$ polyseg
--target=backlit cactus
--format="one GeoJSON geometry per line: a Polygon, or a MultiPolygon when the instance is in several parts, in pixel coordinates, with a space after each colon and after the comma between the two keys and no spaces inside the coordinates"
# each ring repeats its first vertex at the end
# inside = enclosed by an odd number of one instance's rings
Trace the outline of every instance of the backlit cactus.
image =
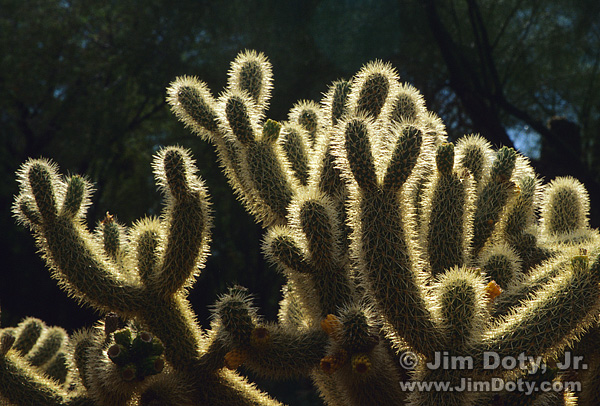
{"type": "MultiPolygon", "coordinates": [[[[167,99],[177,117],[194,132],[213,144],[228,181],[247,209],[265,229],[264,255],[287,278],[277,322],[262,319],[247,290],[236,285],[218,299],[210,327],[201,329],[186,297],[209,253],[211,217],[207,195],[189,152],[174,146],[159,151],[153,164],[156,181],[166,200],[161,218],[146,218],[126,228],[108,213],[95,232],[87,231],[83,221],[91,187],[79,176],[64,178],[49,160],[30,160],[18,173],[21,190],[13,207],[18,220],[32,230],[54,277],[69,294],[107,315],[102,323],[70,336],[35,319],[26,319],[19,327],[0,330],[0,399],[15,405],[279,405],[248,382],[241,374],[247,369],[264,378],[276,380],[310,377],[327,405],[421,405],[574,404],[577,394],[568,388],[534,396],[514,391],[426,389],[415,384],[507,381],[540,384],[545,380],[558,386],[568,379],[554,369],[538,373],[531,362],[512,368],[502,365],[489,369],[482,365],[491,352],[502,358],[538,357],[552,367],[569,351],[589,351],[592,368],[583,381],[595,386],[600,356],[591,341],[597,336],[597,319],[600,308],[600,251],[598,233],[588,226],[589,199],[582,184],[566,177],[543,186],[524,157],[506,146],[495,152],[483,138],[474,134],[449,144],[442,121],[427,109],[420,93],[409,84],[401,83],[395,69],[379,61],[367,64],[353,79],[334,82],[320,104],[303,100],[292,107],[287,121],[279,122],[265,118],[272,85],[272,69],[265,55],[246,50],[232,64],[226,89],[215,100],[206,84],[193,77],[180,77],[169,87],[167,99]],[[441,357],[472,360],[464,369],[439,364],[441,357]]],[[[595,388],[585,387],[580,404],[592,406],[595,388]]]]}

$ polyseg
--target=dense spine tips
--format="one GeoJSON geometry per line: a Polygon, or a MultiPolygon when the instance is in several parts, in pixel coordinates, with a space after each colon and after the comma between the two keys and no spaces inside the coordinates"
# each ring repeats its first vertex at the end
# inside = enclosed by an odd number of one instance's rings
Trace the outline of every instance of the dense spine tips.
{"type": "Polygon", "coordinates": [[[556,235],[566,235],[588,228],[589,197],[585,187],[577,180],[571,177],[559,177],[546,186],[541,212],[542,224],[542,229],[543,233],[549,236],[556,235]]]}
{"type": "Polygon", "coordinates": [[[244,93],[230,93],[223,96],[222,101],[224,104],[224,116],[231,131],[238,141],[246,147],[256,141],[256,133],[252,123],[251,112],[254,110],[251,105],[252,101],[248,99],[244,93]]]}
{"type": "Polygon", "coordinates": [[[343,147],[350,170],[354,178],[360,187],[365,190],[373,190],[377,184],[374,160],[372,154],[368,121],[356,118],[348,121],[343,128],[343,147]]]}
{"type": "Polygon", "coordinates": [[[400,128],[394,128],[393,132],[397,133],[397,138],[396,145],[386,171],[384,182],[384,189],[398,191],[411,173],[416,164],[424,141],[421,129],[412,125],[407,125],[400,128]]]}
{"type": "Polygon", "coordinates": [[[246,51],[239,54],[233,62],[229,74],[228,87],[242,92],[246,92],[256,104],[259,110],[265,110],[269,99],[272,85],[272,71],[271,64],[263,53],[258,53],[254,51],[246,51]]]}
{"type": "Polygon", "coordinates": [[[332,126],[338,125],[337,124],[347,112],[347,103],[351,88],[351,82],[344,80],[339,80],[332,83],[326,96],[323,103],[327,122],[332,126]]]}
{"type": "Polygon", "coordinates": [[[56,191],[54,187],[59,181],[56,172],[55,166],[48,162],[43,160],[35,160],[27,163],[22,170],[24,172],[29,186],[24,189],[30,189],[36,203],[39,212],[45,221],[52,221],[57,215],[56,191]]]}
{"type": "Polygon", "coordinates": [[[167,90],[168,95],[167,100],[176,116],[180,120],[195,133],[208,140],[213,140],[214,135],[218,130],[218,126],[217,115],[215,109],[216,104],[206,84],[193,77],[183,76],[178,78],[171,84],[167,90]]]}
{"type": "Polygon", "coordinates": [[[379,61],[375,61],[367,64],[355,75],[349,100],[352,112],[357,115],[362,114],[374,119],[378,118],[390,94],[393,94],[398,86],[398,75],[390,64],[385,64],[379,61]]]}
{"type": "Polygon", "coordinates": [[[487,314],[484,295],[484,284],[483,279],[470,269],[455,267],[442,275],[438,280],[434,289],[437,295],[436,304],[440,311],[440,318],[445,335],[447,347],[460,351],[464,351],[468,343],[480,334],[485,323],[485,318],[487,314]]]}

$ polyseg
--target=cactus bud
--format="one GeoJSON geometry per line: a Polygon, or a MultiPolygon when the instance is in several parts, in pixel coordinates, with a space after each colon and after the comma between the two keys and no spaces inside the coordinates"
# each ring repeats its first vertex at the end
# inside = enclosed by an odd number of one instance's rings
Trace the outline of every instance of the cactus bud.
{"type": "Polygon", "coordinates": [[[122,368],[121,371],[121,378],[125,381],[129,382],[134,380],[137,376],[137,369],[135,365],[133,364],[129,364],[122,368]]]}
{"type": "Polygon", "coordinates": [[[140,364],[139,371],[140,376],[148,376],[155,375],[159,373],[164,369],[165,363],[163,356],[151,356],[142,360],[140,364]]]}
{"type": "Polygon", "coordinates": [[[336,338],[342,326],[340,321],[336,316],[332,314],[328,314],[320,323],[321,327],[326,334],[332,338],[336,338]]]}
{"type": "Polygon", "coordinates": [[[485,289],[485,293],[487,298],[488,298],[489,302],[493,302],[497,296],[498,297],[503,291],[502,288],[495,282],[497,281],[491,280],[493,281],[489,282],[485,289]]]}
{"type": "Polygon", "coordinates": [[[113,333],[113,336],[116,343],[121,345],[126,348],[130,347],[132,339],[131,332],[132,331],[128,328],[124,328],[113,333]]]}
{"type": "Polygon", "coordinates": [[[107,353],[110,360],[117,365],[122,366],[127,365],[130,361],[130,357],[128,349],[124,346],[120,344],[114,344],[108,348],[107,353]]]}
{"type": "Polygon", "coordinates": [[[278,139],[280,132],[281,128],[281,124],[274,120],[268,119],[263,126],[262,140],[268,143],[273,143],[278,139]]]}

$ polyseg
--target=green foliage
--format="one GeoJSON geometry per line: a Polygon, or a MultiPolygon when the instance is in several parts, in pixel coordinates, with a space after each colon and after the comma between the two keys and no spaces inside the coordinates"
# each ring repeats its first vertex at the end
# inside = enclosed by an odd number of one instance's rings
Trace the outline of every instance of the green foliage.
{"type": "MultiPolygon", "coordinates": [[[[108,316],[92,329],[74,333],[63,355],[72,384],[66,389],[39,369],[67,340],[65,333],[29,319],[16,329],[3,329],[0,350],[0,396],[9,402],[26,405],[149,405],[154,404],[279,405],[245,379],[237,369],[246,368],[267,379],[311,378],[325,403],[333,405],[472,405],[511,401],[513,393],[502,393],[494,400],[488,392],[402,390],[400,384],[442,381],[458,385],[462,379],[563,379],[554,375],[531,376],[533,367],[484,369],[482,358],[492,351],[503,357],[532,356],[553,363],[595,331],[600,304],[600,249],[598,232],[587,225],[587,195],[580,183],[556,181],[541,192],[529,163],[512,148],[502,147],[494,154],[482,139],[473,135],[455,145],[447,142],[444,126],[434,114],[426,111],[419,92],[400,82],[392,66],[378,62],[369,63],[349,82],[334,82],[321,104],[298,103],[289,114],[291,125],[264,118],[271,88],[271,65],[263,54],[245,50],[233,61],[226,89],[216,101],[204,83],[184,76],[168,87],[168,101],[179,120],[214,145],[228,180],[247,210],[266,231],[263,247],[267,258],[278,266],[287,281],[277,323],[264,321],[247,290],[236,285],[215,304],[210,328],[200,328],[187,296],[208,256],[212,221],[207,192],[189,152],[181,147],[165,147],[154,158],[154,176],[166,203],[161,217],[141,220],[129,228],[118,224],[109,215],[93,234],[83,222],[91,187],[79,177],[62,178],[54,164],[40,159],[25,162],[18,174],[21,189],[12,209],[20,222],[30,228],[52,274],[67,293],[108,316]],[[475,365],[466,369],[432,368],[429,363],[442,354],[473,357],[475,365]],[[400,360],[408,354],[416,361],[409,374],[400,360]],[[579,204],[574,214],[565,207],[579,204]],[[290,128],[298,134],[290,143],[290,128]],[[115,315],[126,321],[121,327],[115,315]]],[[[557,404],[570,404],[575,395],[563,390],[553,398],[557,404]]]]}

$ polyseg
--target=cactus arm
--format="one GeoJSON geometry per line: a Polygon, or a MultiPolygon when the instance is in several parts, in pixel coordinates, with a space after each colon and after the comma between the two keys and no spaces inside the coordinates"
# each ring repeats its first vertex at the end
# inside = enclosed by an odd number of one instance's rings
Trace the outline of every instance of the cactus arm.
{"type": "Polygon", "coordinates": [[[303,101],[298,103],[290,110],[289,117],[290,122],[297,123],[300,127],[306,131],[308,137],[306,145],[309,149],[314,149],[318,139],[323,134],[321,134],[324,123],[324,119],[322,116],[321,110],[317,104],[310,101],[303,101]]]}
{"type": "Polygon", "coordinates": [[[319,363],[324,354],[328,339],[327,335],[320,329],[293,331],[272,324],[268,324],[264,326],[268,332],[268,338],[262,343],[257,343],[252,346],[244,365],[260,376],[278,380],[307,376],[319,363]]]}
{"type": "Polygon", "coordinates": [[[196,391],[198,404],[202,404],[220,406],[283,406],[283,404],[273,399],[264,393],[260,391],[243,377],[232,371],[225,368],[220,370],[215,378],[206,379],[202,384],[204,390],[200,391],[196,391]]]}
{"type": "Polygon", "coordinates": [[[200,265],[204,263],[207,253],[210,222],[207,194],[201,181],[193,173],[195,169],[188,153],[182,149],[174,148],[168,148],[156,157],[155,164],[156,177],[166,195],[167,205],[165,212],[166,226],[168,230],[161,266],[153,277],[148,280],[153,282],[149,289],[165,298],[170,297],[183,288],[191,285],[200,265]]]}
{"type": "Polygon", "coordinates": [[[39,405],[58,406],[65,405],[67,400],[67,393],[53,380],[35,372],[22,360],[17,356],[13,354],[6,354],[0,357],[0,392],[2,397],[15,404],[28,405],[39,405]]]}
{"type": "Polygon", "coordinates": [[[199,357],[199,350],[204,340],[204,336],[196,323],[196,317],[191,309],[188,301],[179,294],[171,298],[158,300],[149,297],[144,311],[140,316],[145,326],[162,341],[165,347],[165,358],[177,369],[184,369],[191,365],[196,364],[199,357]]]}
{"type": "MultiPolygon", "coordinates": [[[[114,271],[109,260],[102,255],[103,249],[93,238],[90,232],[86,230],[77,214],[81,211],[78,207],[71,207],[67,204],[75,200],[82,204],[83,199],[74,199],[64,200],[63,190],[65,186],[59,178],[55,168],[44,160],[34,160],[26,163],[21,170],[20,175],[22,195],[33,196],[41,224],[29,224],[38,237],[37,242],[44,252],[47,263],[53,270],[52,274],[67,291],[79,299],[103,311],[116,310],[128,315],[138,306],[143,295],[143,288],[134,280],[114,271]],[[62,210],[58,205],[60,201],[62,210]]],[[[14,212],[23,219],[25,215],[18,206],[14,212]]],[[[70,184],[77,181],[72,180],[66,187],[67,191],[72,190],[70,184]]],[[[31,205],[28,210],[35,210],[31,205]]]]}
{"type": "Polygon", "coordinates": [[[296,125],[287,124],[283,127],[279,143],[282,150],[289,170],[301,185],[305,186],[308,184],[309,172],[309,150],[306,144],[304,133],[307,131],[296,125]]]}
{"type": "MultiPolygon", "coordinates": [[[[387,181],[388,188],[384,189],[378,185],[371,151],[369,146],[369,136],[375,137],[377,133],[369,133],[369,129],[361,119],[351,119],[336,140],[336,155],[347,179],[353,180],[352,207],[349,213],[353,230],[354,250],[357,254],[361,276],[366,280],[370,294],[388,323],[388,331],[389,335],[399,334],[420,353],[431,354],[440,338],[423,294],[419,272],[414,270],[404,229],[404,219],[398,193],[406,176],[393,176],[394,181],[387,181]]],[[[393,173],[410,173],[418,159],[399,159],[404,154],[397,154],[397,158],[389,163],[389,167],[394,168],[393,173]]],[[[409,143],[420,148],[407,148],[406,152],[412,157],[419,154],[421,143],[409,143]]],[[[399,135],[398,144],[406,139],[399,135]]],[[[403,150],[402,145],[397,145],[395,150],[403,150]]],[[[393,178],[389,174],[385,179],[393,178]]]]}
{"type": "Polygon", "coordinates": [[[501,357],[522,353],[551,356],[557,353],[576,339],[577,335],[581,333],[594,322],[600,307],[600,296],[598,288],[600,281],[600,255],[596,257],[591,265],[587,256],[574,256],[569,266],[559,278],[551,282],[544,288],[536,292],[532,298],[507,316],[504,320],[486,332],[477,352],[494,351],[501,357]]]}
{"type": "Polygon", "coordinates": [[[489,238],[492,234],[495,226],[499,219],[503,209],[512,195],[514,185],[510,180],[515,166],[516,156],[516,152],[512,149],[503,146],[498,152],[489,174],[488,178],[483,180],[484,183],[478,196],[475,205],[472,245],[473,255],[478,255],[481,251],[489,238]]]}
{"type": "Polygon", "coordinates": [[[434,277],[455,266],[460,266],[464,264],[467,258],[467,241],[469,240],[471,199],[472,191],[469,186],[469,179],[461,179],[453,169],[454,165],[454,149],[452,144],[443,144],[438,147],[437,157],[436,157],[438,169],[425,198],[423,212],[424,219],[421,223],[423,230],[421,235],[422,241],[421,245],[426,248],[428,258],[431,269],[431,273],[434,277]]]}
{"type": "Polygon", "coordinates": [[[534,269],[530,271],[528,275],[515,279],[513,286],[498,297],[494,304],[493,313],[494,317],[504,315],[529,298],[535,292],[542,289],[554,280],[560,278],[570,260],[568,254],[563,254],[550,261],[546,261],[534,269]]]}
{"type": "Polygon", "coordinates": [[[252,99],[257,107],[257,111],[261,114],[266,110],[271,93],[272,83],[272,68],[270,63],[264,54],[250,50],[239,53],[231,65],[231,69],[228,73],[228,88],[247,93],[252,99]]]}

